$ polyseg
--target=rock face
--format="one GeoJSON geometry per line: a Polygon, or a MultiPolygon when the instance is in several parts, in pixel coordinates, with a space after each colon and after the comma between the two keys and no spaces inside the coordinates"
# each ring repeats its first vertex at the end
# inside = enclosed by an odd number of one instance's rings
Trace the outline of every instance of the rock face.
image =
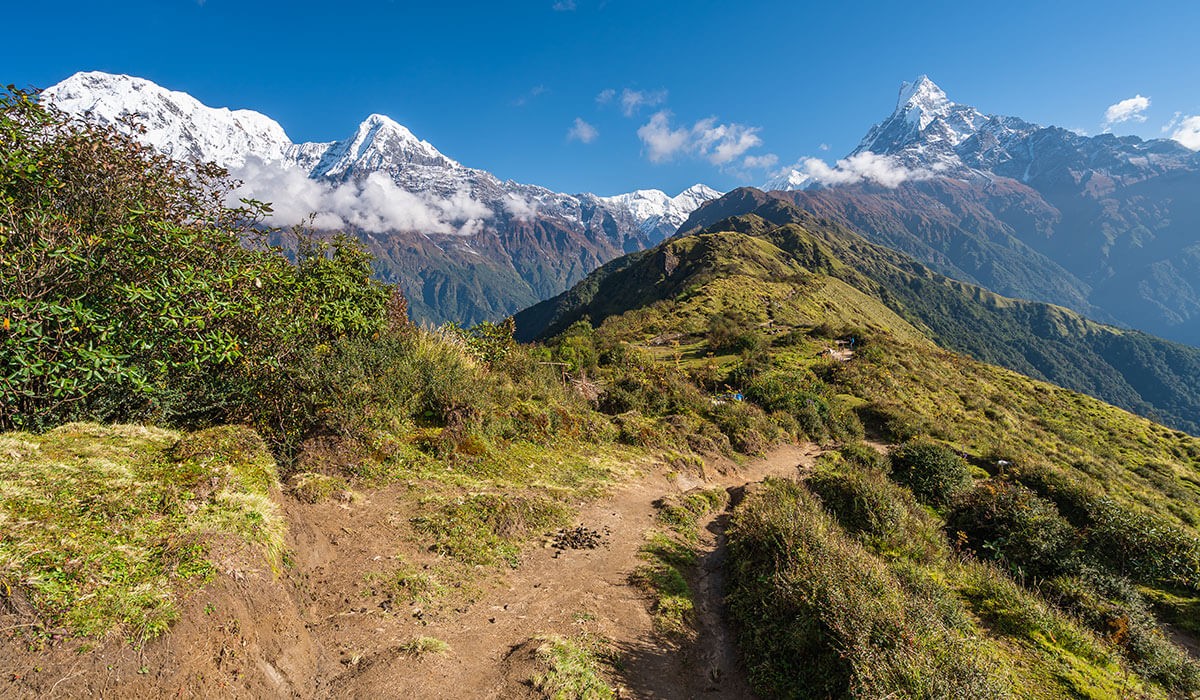
{"type": "Polygon", "coordinates": [[[867,177],[832,177],[799,170],[780,172],[765,188],[787,192],[786,198],[803,208],[854,229],[879,242],[908,252],[945,274],[988,287],[1003,294],[1061,304],[1093,316],[1191,344],[1200,344],[1200,189],[1200,155],[1174,140],[1100,135],[1089,138],[1059,127],[1037,125],[1015,117],[990,115],[952,101],[926,76],[902,86],[894,113],[871,129],[847,160],[866,158],[888,170],[891,180],[867,177]]]}
{"type": "Polygon", "coordinates": [[[487,171],[465,167],[385,115],[370,115],[347,139],[321,143],[293,143],[279,124],[258,112],[208,107],[186,93],[170,91],[142,78],[93,72],[79,73],[43,92],[42,97],[65,111],[109,124],[132,116],[144,129],[141,140],[172,157],[216,162],[246,183],[240,194],[273,203],[277,224],[290,225],[314,213],[317,228],[348,231],[358,236],[379,259],[377,271],[382,279],[402,285],[416,320],[470,322],[498,318],[560,292],[603,263],[619,255],[652,245],[671,235],[697,206],[721,193],[699,184],[673,197],[654,189],[607,197],[559,193],[539,186],[501,180],[487,171]]]}

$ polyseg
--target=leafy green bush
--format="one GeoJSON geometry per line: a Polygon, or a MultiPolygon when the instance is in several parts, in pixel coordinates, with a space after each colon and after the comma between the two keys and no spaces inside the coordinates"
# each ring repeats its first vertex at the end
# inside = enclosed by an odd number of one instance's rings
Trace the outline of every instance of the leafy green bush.
{"type": "Polygon", "coordinates": [[[1021,470],[1016,477],[1043,497],[1055,503],[1059,510],[1076,528],[1084,533],[1082,548],[1090,559],[1114,571],[1147,583],[1164,583],[1185,588],[1192,591],[1200,591],[1200,540],[1163,516],[1116,499],[1055,469],[1044,467],[1021,470]]]}
{"type": "Polygon", "coordinates": [[[1073,558],[1074,530],[1052,503],[1040,498],[1028,488],[1006,482],[989,481],[977,487],[957,500],[948,515],[946,527],[950,534],[980,557],[994,560],[1005,567],[1040,578],[1056,574],[1071,566],[1073,558]]]}
{"type": "Polygon", "coordinates": [[[926,440],[916,440],[902,445],[891,454],[893,478],[911,489],[918,499],[935,506],[947,506],[954,497],[967,491],[972,486],[972,479],[966,462],[948,447],[926,440]]]}
{"type": "Polygon", "coordinates": [[[944,539],[937,525],[924,513],[908,491],[894,484],[881,471],[839,470],[820,469],[807,480],[808,487],[820,498],[823,505],[847,531],[856,535],[873,552],[892,558],[902,557],[917,561],[929,561],[946,549],[944,539]]]}
{"type": "Polygon", "coordinates": [[[40,429],[80,417],[107,420],[154,419],[185,425],[246,418],[273,424],[291,408],[279,389],[286,386],[291,363],[308,348],[335,338],[373,334],[383,327],[388,290],[370,279],[370,258],[347,237],[324,242],[301,236],[294,265],[279,250],[265,249],[254,218],[265,209],[257,203],[230,210],[223,203],[234,185],[218,167],[171,161],[112,128],[73,119],[17,91],[0,95],[0,285],[0,401],[0,428],[40,429]]]}
{"type": "Polygon", "coordinates": [[[727,310],[712,316],[709,321],[707,339],[710,349],[715,352],[738,352],[759,350],[766,346],[765,339],[752,328],[752,320],[742,313],[732,310],[727,310]]]}

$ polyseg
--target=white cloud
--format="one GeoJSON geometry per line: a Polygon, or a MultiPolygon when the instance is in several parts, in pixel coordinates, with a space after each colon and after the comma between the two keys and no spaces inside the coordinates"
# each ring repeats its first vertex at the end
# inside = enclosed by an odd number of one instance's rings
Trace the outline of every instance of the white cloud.
{"type": "Polygon", "coordinates": [[[1143,113],[1149,108],[1151,103],[1150,98],[1138,94],[1133,97],[1118,102],[1106,108],[1104,123],[1106,127],[1119,123],[1130,121],[1145,122],[1146,118],[1143,113]]]}
{"type": "Polygon", "coordinates": [[[620,98],[622,110],[625,116],[632,116],[643,107],[654,107],[663,104],[666,100],[668,94],[666,90],[646,91],[638,91],[624,88],[620,98]]]}
{"type": "Polygon", "coordinates": [[[825,143],[821,143],[818,147],[820,151],[828,151],[831,149],[830,148],[829,144],[825,143]]]}
{"type": "Polygon", "coordinates": [[[256,159],[251,159],[233,175],[245,183],[231,195],[231,200],[247,197],[270,203],[273,210],[266,222],[277,226],[290,226],[307,222],[310,215],[314,215],[313,226],[320,229],[354,228],[371,233],[398,231],[413,231],[430,234],[471,235],[482,230],[485,221],[493,217],[492,210],[462,190],[445,199],[424,193],[415,194],[402,189],[383,173],[372,173],[363,180],[335,185],[312,180],[298,169],[265,164],[256,159]]]}
{"type": "MultiPolygon", "coordinates": [[[[866,151],[840,160],[832,166],[820,159],[811,157],[803,159],[788,170],[793,170],[809,180],[826,186],[855,184],[862,182],[869,182],[893,189],[906,181],[928,179],[936,175],[935,171],[927,169],[911,169],[904,166],[891,157],[866,151]]],[[[787,175],[786,171],[776,175],[787,175]]]]}
{"type": "Polygon", "coordinates": [[[645,147],[647,158],[653,163],[661,163],[682,154],[688,154],[704,158],[714,165],[723,166],[730,163],[751,149],[761,145],[763,140],[757,135],[758,128],[735,123],[717,125],[715,117],[698,121],[691,128],[683,127],[676,129],[671,126],[671,112],[663,110],[654,114],[637,132],[645,147]]]}
{"type": "Polygon", "coordinates": [[[586,144],[593,142],[598,136],[598,130],[592,125],[581,118],[577,117],[574,121],[573,125],[569,130],[567,134],[568,140],[577,140],[586,144]]]}
{"type": "Polygon", "coordinates": [[[503,206],[507,212],[519,221],[526,222],[535,218],[537,211],[535,204],[513,193],[508,193],[502,201],[503,206]]]}
{"type": "Polygon", "coordinates": [[[560,0],[552,5],[552,9],[560,12],[569,11],[573,11],[577,9],[577,6],[575,0],[560,0]]]}
{"type": "Polygon", "coordinates": [[[1184,116],[1180,115],[1177,119],[1173,120],[1171,125],[1174,130],[1171,134],[1170,138],[1178,142],[1184,146],[1192,150],[1200,150],[1200,116],[1184,116]]]}
{"type": "Polygon", "coordinates": [[[595,102],[602,105],[610,103],[616,95],[616,90],[609,88],[603,90],[596,95],[595,102]]]}
{"type": "Polygon", "coordinates": [[[667,111],[661,111],[654,114],[648,122],[637,130],[637,134],[647,149],[647,157],[651,162],[658,163],[671,159],[679,152],[687,148],[690,138],[690,131],[686,129],[671,129],[670,120],[671,113],[667,111]]]}
{"type": "Polygon", "coordinates": [[[699,153],[715,165],[723,165],[739,157],[747,151],[762,144],[761,138],[757,136],[757,128],[736,124],[716,124],[715,117],[699,121],[693,128],[696,146],[699,153]]]}
{"type": "Polygon", "coordinates": [[[768,169],[774,167],[778,162],[778,158],[776,154],[772,153],[761,155],[756,155],[746,156],[742,162],[742,167],[750,169],[768,169]]]}

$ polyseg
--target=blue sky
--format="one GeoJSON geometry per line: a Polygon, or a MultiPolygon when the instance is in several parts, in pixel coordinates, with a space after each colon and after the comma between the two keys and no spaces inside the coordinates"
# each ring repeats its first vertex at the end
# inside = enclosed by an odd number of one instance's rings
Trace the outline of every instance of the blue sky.
{"type": "Polygon", "coordinates": [[[1200,116],[1200,2],[1056,2],[718,2],[661,0],[541,0],[529,2],[454,2],[187,0],[100,3],[59,0],[6,7],[6,37],[0,44],[0,82],[46,87],[81,69],[134,74],[193,95],[208,105],[255,109],[276,118],[294,141],[341,139],[372,111],[389,115],[464,164],[564,191],[610,194],[648,186],[675,192],[699,180],[722,189],[763,182],[772,155],[784,166],[807,155],[833,159],[848,152],[871,125],[891,113],[899,83],[927,73],[954,99],[984,110],[1099,133],[1108,107],[1139,95],[1150,100],[1137,117],[1111,126],[1115,133],[1157,137],[1175,114],[1200,116]],[[588,126],[568,136],[578,118],[588,126]]]}

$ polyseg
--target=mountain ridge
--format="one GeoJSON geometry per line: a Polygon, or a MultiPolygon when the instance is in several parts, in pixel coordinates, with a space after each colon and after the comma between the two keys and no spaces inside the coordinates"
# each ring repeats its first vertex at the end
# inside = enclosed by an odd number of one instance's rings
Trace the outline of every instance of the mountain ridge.
{"type": "MultiPolygon", "coordinates": [[[[520,339],[555,336],[580,319],[597,326],[609,317],[662,300],[685,298],[688,289],[721,270],[770,269],[762,260],[780,261],[781,270],[797,264],[805,274],[832,278],[872,298],[939,345],[1097,398],[1194,434],[1200,430],[1193,417],[1200,413],[1200,350],[1145,334],[1096,323],[1064,307],[1003,297],[985,289],[940,275],[907,255],[870,242],[852,230],[823,219],[777,196],[744,188],[706,206],[715,209],[726,199],[741,198],[743,204],[757,202],[756,208],[663,242],[660,246],[609,262],[566,293],[529,308],[515,316],[520,339]],[[768,247],[767,252],[730,242],[717,246],[744,252],[695,255],[696,246],[713,246],[713,236],[736,239],[739,235],[768,247]],[[700,235],[705,243],[689,242],[700,235]]],[[[761,278],[773,285],[794,278],[795,271],[761,278]]],[[[797,281],[797,294],[813,294],[809,288],[797,281]]],[[[819,294],[809,303],[821,305],[819,294]]]]}
{"type": "MultiPolygon", "coordinates": [[[[856,148],[832,170],[785,169],[765,185],[798,205],[838,221],[875,241],[902,250],[952,277],[978,283],[1004,295],[1059,304],[1100,319],[1194,345],[1200,344],[1200,285],[1193,284],[1200,266],[1200,212],[1193,193],[1200,190],[1200,154],[1173,140],[1103,134],[1088,137],[1056,126],[1040,126],[1016,117],[988,115],[970,106],[957,104],[925,76],[902,86],[894,113],[871,128],[856,148]]],[[[685,229],[714,218],[699,211],[685,229]]]]}
{"type": "Polygon", "coordinates": [[[696,206],[720,193],[698,184],[673,197],[655,189],[604,197],[588,193],[568,194],[496,177],[492,173],[462,165],[384,114],[369,115],[348,138],[330,142],[293,143],[277,122],[255,111],[208,107],[185,93],[168,90],[142,78],[83,71],[42,92],[42,98],[69,113],[111,124],[133,116],[145,129],[137,138],[171,157],[217,162],[247,183],[238,194],[274,203],[277,224],[293,225],[315,212],[318,228],[344,229],[364,240],[378,258],[377,272],[383,279],[401,284],[419,321],[453,321],[468,324],[509,315],[524,306],[561,291],[595,267],[620,254],[649,246],[672,234],[696,206]]]}

